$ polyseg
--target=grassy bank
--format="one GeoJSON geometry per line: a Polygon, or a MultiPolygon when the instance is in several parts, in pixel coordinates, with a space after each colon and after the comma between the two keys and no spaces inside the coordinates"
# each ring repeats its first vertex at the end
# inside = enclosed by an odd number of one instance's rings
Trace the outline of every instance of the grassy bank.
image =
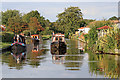
{"type": "Polygon", "coordinates": [[[49,39],[53,36],[51,35],[42,35],[42,39],[45,40],[49,39]]]}
{"type": "Polygon", "coordinates": [[[0,48],[2,48],[2,49],[7,47],[11,45],[11,43],[9,42],[1,42],[0,44],[0,48]]]}
{"type": "Polygon", "coordinates": [[[7,47],[10,46],[13,41],[14,33],[12,32],[0,32],[0,37],[1,35],[0,40],[0,48],[2,48],[2,49],[7,47]]]}

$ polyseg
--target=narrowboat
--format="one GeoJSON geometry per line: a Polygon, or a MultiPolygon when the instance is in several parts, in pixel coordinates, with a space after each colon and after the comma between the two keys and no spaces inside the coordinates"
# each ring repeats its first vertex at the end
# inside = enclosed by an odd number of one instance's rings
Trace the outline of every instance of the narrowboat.
{"type": "Polygon", "coordinates": [[[54,34],[52,37],[51,50],[51,54],[56,55],[61,55],[66,53],[66,51],[67,45],[65,41],[65,37],[64,34],[58,33],[59,34],[54,34]]]}
{"type": "Polygon", "coordinates": [[[34,43],[39,43],[41,39],[41,37],[39,35],[35,34],[33,35],[31,35],[32,41],[34,43]]]}
{"type": "Polygon", "coordinates": [[[25,51],[26,50],[25,37],[21,35],[17,35],[15,36],[14,37],[14,43],[11,44],[11,50],[15,52],[20,51],[25,51]]]}

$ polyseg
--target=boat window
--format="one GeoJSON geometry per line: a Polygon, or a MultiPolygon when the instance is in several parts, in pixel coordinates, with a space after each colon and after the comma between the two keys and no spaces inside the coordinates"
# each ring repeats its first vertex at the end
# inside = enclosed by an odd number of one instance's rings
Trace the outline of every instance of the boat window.
{"type": "Polygon", "coordinates": [[[64,37],[62,37],[62,41],[64,41],[64,37]]]}
{"type": "Polygon", "coordinates": [[[55,37],[53,37],[53,41],[55,41],[55,37]]]}
{"type": "Polygon", "coordinates": [[[59,37],[59,40],[62,41],[62,37],[59,37]]]}
{"type": "Polygon", "coordinates": [[[56,37],[56,40],[58,40],[58,37],[56,37]]]}

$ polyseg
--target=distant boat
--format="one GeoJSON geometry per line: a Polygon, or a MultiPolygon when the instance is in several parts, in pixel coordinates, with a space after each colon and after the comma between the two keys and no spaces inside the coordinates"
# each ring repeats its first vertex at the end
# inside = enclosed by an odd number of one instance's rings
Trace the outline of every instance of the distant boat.
{"type": "Polygon", "coordinates": [[[39,43],[41,39],[41,37],[39,35],[35,34],[33,35],[31,35],[32,41],[34,43],[39,43]]]}
{"type": "Polygon", "coordinates": [[[64,34],[58,33],[59,34],[54,34],[52,37],[51,50],[51,54],[52,54],[55,55],[53,54],[57,55],[61,55],[66,53],[66,51],[67,45],[65,41],[65,37],[64,34]]]}

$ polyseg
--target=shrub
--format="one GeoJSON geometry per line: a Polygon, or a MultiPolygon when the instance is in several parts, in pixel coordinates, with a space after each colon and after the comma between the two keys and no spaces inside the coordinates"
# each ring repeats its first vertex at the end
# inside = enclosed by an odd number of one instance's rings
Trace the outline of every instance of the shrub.
{"type": "Polygon", "coordinates": [[[3,32],[2,35],[2,42],[13,42],[14,33],[10,32],[3,32]]]}

